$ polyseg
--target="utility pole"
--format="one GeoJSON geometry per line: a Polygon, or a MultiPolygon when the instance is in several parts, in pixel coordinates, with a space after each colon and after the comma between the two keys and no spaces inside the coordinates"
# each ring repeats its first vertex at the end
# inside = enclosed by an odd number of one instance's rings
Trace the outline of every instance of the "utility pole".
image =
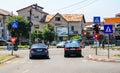
{"type": "Polygon", "coordinates": [[[29,28],[30,28],[29,33],[29,46],[31,46],[31,28],[33,24],[32,21],[32,9],[30,9],[30,15],[29,28]]]}
{"type": "Polygon", "coordinates": [[[69,21],[68,24],[68,40],[70,40],[69,29],[69,21]]]}

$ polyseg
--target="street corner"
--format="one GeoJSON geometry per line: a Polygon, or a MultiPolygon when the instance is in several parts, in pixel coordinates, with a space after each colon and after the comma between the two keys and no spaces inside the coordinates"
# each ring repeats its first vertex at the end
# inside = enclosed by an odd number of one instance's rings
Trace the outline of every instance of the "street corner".
{"type": "Polygon", "coordinates": [[[12,60],[16,58],[18,58],[18,56],[17,55],[13,55],[13,56],[6,58],[0,61],[0,64],[2,64],[8,61],[12,60]]]}
{"type": "Polygon", "coordinates": [[[120,63],[120,59],[118,59],[108,58],[110,59],[106,58],[108,57],[104,58],[94,55],[89,55],[88,54],[87,59],[90,60],[101,62],[116,62],[120,63]]]}

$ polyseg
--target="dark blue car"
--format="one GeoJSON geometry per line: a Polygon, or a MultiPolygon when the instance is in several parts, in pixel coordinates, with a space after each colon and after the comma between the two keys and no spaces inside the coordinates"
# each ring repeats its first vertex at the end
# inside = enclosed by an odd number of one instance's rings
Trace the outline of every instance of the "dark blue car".
{"type": "Polygon", "coordinates": [[[41,43],[36,43],[38,44],[33,44],[30,49],[29,59],[30,58],[31,59],[35,57],[44,57],[49,58],[49,54],[48,49],[46,45],[41,43]]]}
{"type": "Polygon", "coordinates": [[[80,44],[77,42],[70,42],[66,44],[65,43],[64,53],[64,57],[66,57],[74,55],[82,57],[80,44]]]}

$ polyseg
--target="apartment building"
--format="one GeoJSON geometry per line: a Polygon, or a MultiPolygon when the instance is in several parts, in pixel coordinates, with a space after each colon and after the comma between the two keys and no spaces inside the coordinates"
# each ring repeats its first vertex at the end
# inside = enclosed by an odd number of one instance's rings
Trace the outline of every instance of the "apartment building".
{"type": "Polygon", "coordinates": [[[23,16],[33,23],[33,25],[31,29],[32,30],[39,29],[43,28],[46,16],[47,14],[48,16],[48,13],[43,11],[44,8],[40,6],[36,5],[38,4],[35,4],[28,6],[24,8],[17,10],[18,14],[19,15],[23,16]]]}
{"type": "Polygon", "coordinates": [[[84,14],[63,14],[57,13],[55,14],[51,14],[47,15],[46,19],[46,23],[53,24],[54,25],[54,29],[57,35],[57,40],[64,40],[71,39],[69,38],[75,35],[81,35],[82,31],[83,31],[84,25],[83,25],[85,22],[84,14]]]}
{"type": "Polygon", "coordinates": [[[11,13],[3,9],[0,9],[0,40],[9,40],[9,37],[10,39],[9,33],[6,27],[5,28],[6,18],[11,15],[11,13]]]}

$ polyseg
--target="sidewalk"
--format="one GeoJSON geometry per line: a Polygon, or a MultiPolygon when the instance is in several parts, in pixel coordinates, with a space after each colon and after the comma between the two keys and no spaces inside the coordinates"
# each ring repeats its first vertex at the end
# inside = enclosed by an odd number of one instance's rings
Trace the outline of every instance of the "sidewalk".
{"type": "Polygon", "coordinates": [[[120,64],[120,57],[114,56],[116,54],[120,54],[120,50],[114,50],[110,49],[109,52],[109,56],[108,53],[108,49],[105,49],[97,48],[97,56],[96,53],[96,49],[87,48],[89,49],[85,48],[89,51],[94,51],[94,53],[91,53],[87,55],[87,58],[90,60],[98,61],[105,62],[119,62],[120,64]]]}
{"type": "Polygon", "coordinates": [[[1,49],[3,50],[0,50],[0,57],[1,61],[0,59],[0,64],[5,63],[5,62],[13,59],[17,57],[18,56],[14,55],[12,57],[11,52],[12,51],[5,50],[1,49]],[[6,57],[9,55],[10,55],[10,57],[6,57]],[[4,57],[4,58],[3,59],[3,57],[4,57]]]}

